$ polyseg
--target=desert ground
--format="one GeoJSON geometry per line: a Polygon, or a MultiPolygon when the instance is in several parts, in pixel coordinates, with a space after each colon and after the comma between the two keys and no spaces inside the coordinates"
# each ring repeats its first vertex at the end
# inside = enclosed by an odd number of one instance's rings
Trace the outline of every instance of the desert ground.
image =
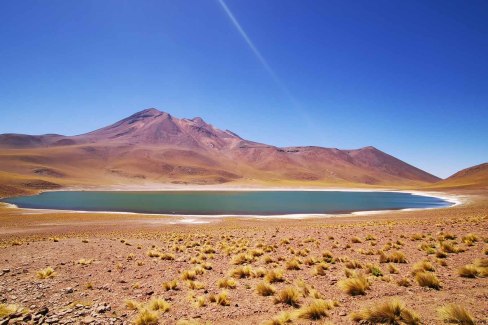
{"type": "Polygon", "coordinates": [[[448,208],[295,220],[277,219],[213,218],[203,223],[162,216],[112,213],[83,213],[25,210],[2,205],[0,209],[0,276],[1,324],[286,324],[342,324],[379,323],[378,312],[385,312],[399,324],[442,324],[446,321],[464,319],[464,324],[488,324],[488,264],[488,191],[459,191],[448,193],[461,196],[463,204],[448,208]]]}

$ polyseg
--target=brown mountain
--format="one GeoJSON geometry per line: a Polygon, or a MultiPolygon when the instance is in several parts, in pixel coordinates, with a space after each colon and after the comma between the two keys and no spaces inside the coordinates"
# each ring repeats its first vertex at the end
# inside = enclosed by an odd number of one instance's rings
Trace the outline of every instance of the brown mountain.
{"type": "Polygon", "coordinates": [[[443,188],[452,188],[475,189],[488,189],[488,163],[485,163],[478,165],[464,169],[454,174],[446,179],[432,185],[430,187],[443,188]]]}
{"type": "Polygon", "coordinates": [[[37,136],[18,134],[0,134],[0,185],[0,192],[14,192],[20,188],[45,188],[61,186],[72,186],[132,184],[189,183],[196,184],[214,184],[225,183],[273,185],[289,184],[353,186],[416,186],[436,182],[438,178],[408,164],[373,147],[350,150],[316,147],[277,147],[245,140],[230,131],[217,129],[200,118],[180,119],[155,109],[146,109],[114,124],[92,132],[75,136],[66,136],[51,134],[37,136]]]}

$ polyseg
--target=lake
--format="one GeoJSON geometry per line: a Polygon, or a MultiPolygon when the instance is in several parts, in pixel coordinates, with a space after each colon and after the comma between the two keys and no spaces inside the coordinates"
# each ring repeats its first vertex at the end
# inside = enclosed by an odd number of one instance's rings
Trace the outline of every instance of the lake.
{"type": "Polygon", "coordinates": [[[400,192],[310,191],[271,191],[153,191],[149,192],[133,191],[61,191],[45,192],[38,195],[10,198],[1,201],[11,203],[23,208],[92,211],[104,211],[188,215],[278,215],[301,214],[334,214],[363,211],[391,210],[417,208],[434,208],[451,206],[452,203],[439,198],[400,192]]]}

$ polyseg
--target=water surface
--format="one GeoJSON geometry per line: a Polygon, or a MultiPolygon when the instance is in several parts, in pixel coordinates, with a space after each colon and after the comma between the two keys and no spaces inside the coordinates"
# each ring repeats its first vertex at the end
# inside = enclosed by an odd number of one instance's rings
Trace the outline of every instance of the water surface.
{"type": "Polygon", "coordinates": [[[129,212],[146,213],[188,215],[276,215],[299,214],[335,214],[359,211],[393,210],[411,208],[432,208],[449,206],[453,204],[439,198],[399,192],[356,192],[334,191],[170,191],[142,192],[118,191],[114,192],[104,191],[54,191],[32,196],[9,198],[2,201],[24,208],[57,209],[64,210],[129,212]]]}

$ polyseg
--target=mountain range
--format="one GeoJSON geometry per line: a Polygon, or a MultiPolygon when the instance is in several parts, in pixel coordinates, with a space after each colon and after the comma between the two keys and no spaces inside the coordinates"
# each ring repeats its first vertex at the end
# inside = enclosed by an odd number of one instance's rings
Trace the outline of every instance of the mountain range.
{"type": "Polygon", "coordinates": [[[177,118],[167,113],[151,108],[139,112],[106,127],[84,134],[74,136],[52,135],[0,134],[0,193],[9,194],[32,190],[73,186],[183,184],[230,184],[341,186],[416,187],[436,184],[442,180],[371,146],[352,150],[344,150],[314,146],[280,147],[246,140],[231,131],[218,129],[198,117],[191,119],[177,118]]]}

